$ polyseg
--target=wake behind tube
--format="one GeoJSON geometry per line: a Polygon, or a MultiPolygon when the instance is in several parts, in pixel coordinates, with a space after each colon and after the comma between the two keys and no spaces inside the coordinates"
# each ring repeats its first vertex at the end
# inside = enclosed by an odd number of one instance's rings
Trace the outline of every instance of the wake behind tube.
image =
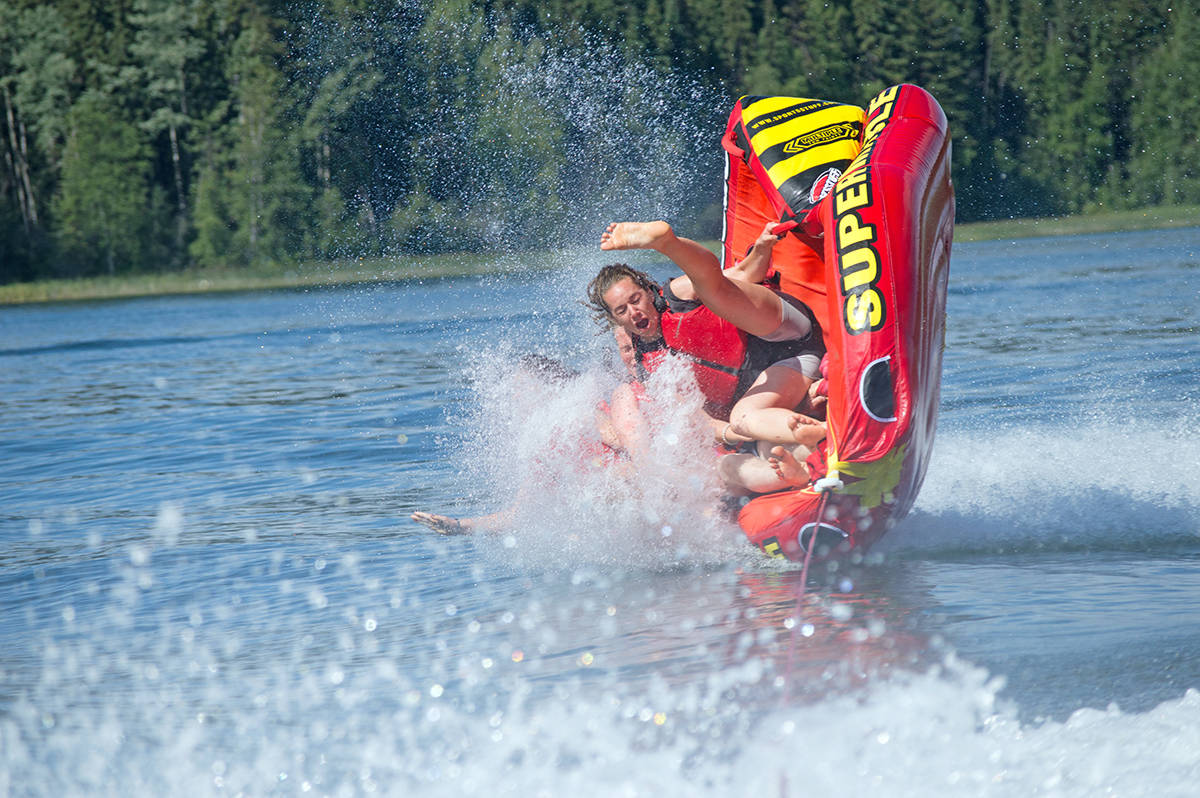
{"type": "MultiPolygon", "coordinates": [[[[818,557],[870,546],[909,511],[923,481],[936,432],[945,330],[945,306],[954,210],[946,116],[932,95],[915,85],[901,84],[882,91],[868,105],[861,149],[828,194],[806,214],[804,228],[823,231],[824,306],[820,310],[829,357],[828,437],[808,461],[816,481],[805,488],[755,497],[742,508],[738,521],[750,541],[770,555],[798,559],[814,544],[818,557]],[[818,519],[822,487],[829,488],[822,519],[818,519]]],[[[787,291],[790,264],[776,262],[787,291]]]]}

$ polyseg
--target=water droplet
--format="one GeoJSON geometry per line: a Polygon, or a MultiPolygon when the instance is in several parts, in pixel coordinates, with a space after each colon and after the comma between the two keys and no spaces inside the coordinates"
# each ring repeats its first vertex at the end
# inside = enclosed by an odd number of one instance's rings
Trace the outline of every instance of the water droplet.
{"type": "Polygon", "coordinates": [[[155,533],[159,536],[169,545],[175,544],[182,530],[184,518],[182,508],[178,504],[171,502],[162,502],[159,507],[154,528],[155,533]]]}

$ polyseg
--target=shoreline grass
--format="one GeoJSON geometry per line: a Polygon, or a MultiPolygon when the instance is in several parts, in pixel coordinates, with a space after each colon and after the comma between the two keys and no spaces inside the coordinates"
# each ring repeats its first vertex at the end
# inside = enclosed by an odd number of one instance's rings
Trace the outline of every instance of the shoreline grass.
{"type": "Polygon", "coordinates": [[[1107,233],[1200,226],[1200,206],[1166,206],[1153,208],[1101,212],[1071,216],[991,221],[956,225],[954,242],[969,242],[1052,236],[1107,233]]]}
{"type": "MultiPolygon", "coordinates": [[[[287,289],[456,277],[551,267],[550,259],[545,255],[455,254],[348,260],[244,269],[189,269],[173,272],[46,280],[0,285],[0,306],[39,303],[121,299],[157,296],[287,289]]],[[[1200,226],[1200,205],[1107,212],[1075,216],[993,221],[955,225],[955,243],[1200,226]]]]}
{"type": "Polygon", "coordinates": [[[498,262],[502,264],[511,259],[490,254],[456,254],[452,255],[406,256],[402,259],[375,258],[273,266],[261,266],[244,269],[216,268],[207,269],[193,268],[172,272],[41,280],[33,282],[0,285],[0,306],[51,302],[96,301],[157,296],[283,290],[367,283],[381,283],[456,277],[496,273],[498,262]]]}

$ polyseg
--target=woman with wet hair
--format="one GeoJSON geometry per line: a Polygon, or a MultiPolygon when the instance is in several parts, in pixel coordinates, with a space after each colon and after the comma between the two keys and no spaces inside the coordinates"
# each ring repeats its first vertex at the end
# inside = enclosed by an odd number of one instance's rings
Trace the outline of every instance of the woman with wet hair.
{"type": "MultiPolygon", "coordinates": [[[[746,259],[723,271],[715,255],[694,240],[678,237],[666,222],[610,224],[601,237],[602,250],[652,249],[668,257],[685,273],[661,288],[642,272],[622,263],[604,267],[588,286],[589,303],[599,320],[625,328],[633,337],[639,360],[651,372],[668,350],[690,356],[710,416],[727,420],[719,438],[732,448],[753,440],[788,448],[784,456],[801,459],[825,434],[824,424],[804,414],[817,412],[820,401],[809,395],[818,377],[823,348],[813,314],[800,301],[762,285],[770,262],[770,251],[779,239],[767,224],[746,259]]],[[[766,463],[749,465],[755,493],[783,479],[766,463]]],[[[736,481],[745,468],[727,474],[736,481]]],[[[792,482],[803,469],[790,469],[792,482]]],[[[750,489],[745,480],[734,485],[750,489]]]]}

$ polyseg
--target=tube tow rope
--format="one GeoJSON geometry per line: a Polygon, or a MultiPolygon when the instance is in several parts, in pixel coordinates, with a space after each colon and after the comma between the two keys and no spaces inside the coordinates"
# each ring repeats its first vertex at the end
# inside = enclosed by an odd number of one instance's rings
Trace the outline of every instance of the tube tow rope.
{"type": "Polygon", "coordinates": [[[792,674],[796,644],[797,629],[801,627],[800,621],[803,614],[803,601],[806,589],[809,568],[817,543],[817,534],[822,523],[830,494],[843,487],[844,483],[838,477],[837,471],[815,482],[813,486],[821,495],[817,516],[808,545],[804,547],[803,531],[798,539],[805,552],[801,573],[800,583],[796,599],[796,608],[794,613],[785,678],[785,702],[791,697],[792,674]]]}

